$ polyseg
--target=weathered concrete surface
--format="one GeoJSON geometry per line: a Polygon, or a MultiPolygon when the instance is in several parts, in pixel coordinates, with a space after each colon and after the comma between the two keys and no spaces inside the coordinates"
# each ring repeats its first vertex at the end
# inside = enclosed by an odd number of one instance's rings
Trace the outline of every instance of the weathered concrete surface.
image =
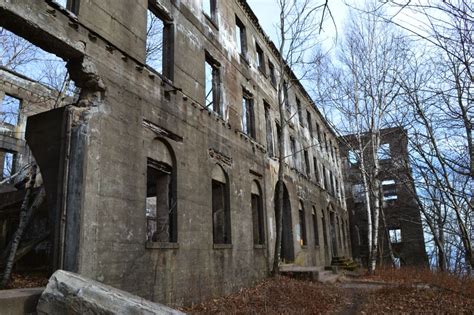
{"type": "MultiPolygon", "coordinates": [[[[69,62],[69,73],[76,86],[82,88],[78,102],[74,105],[82,115],[72,127],[64,175],[58,174],[62,191],[61,219],[55,226],[55,239],[66,239],[55,246],[58,268],[70,270],[148,299],[172,305],[186,305],[238,290],[266,277],[272,262],[275,237],[274,201],[278,164],[275,154],[279,126],[278,93],[267,73],[258,68],[256,44],[263,50],[266,63],[276,65],[278,57],[245,0],[218,1],[216,27],[203,12],[200,0],[156,1],[94,0],[82,1],[79,11],[73,16],[50,1],[0,1],[0,25],[69,62]],[[177,237],[175,242],[147,242],[146,190],[148,158],[161,163],[164,150],[174,158],[173,169],[175,178],[177,237]],[[168,48],[169,70],[160,75],[144,67],[147,3],[160,3],[164,9],[156,8],[173,30],[168,48]],[[212,172],[217,165],[223,169],[228,178],[231,244],[213,244],[212,197],[212,172]],[[220,115],[205,107],[205,64],[207,54],[220,63],[220,115]],[[255,244],[253,236],[252,193],[253,183],[258,186],[262,198],[264,243],[255,244]],[[255,128],[251,137],[244,133],[242,102],[244,90],[253,95],[255,128]],[[245,24],[248,46],[244,57],[237,49],[235,31],[236,16],[245,24]]],[[[292,117],[282,136],[286,139],[285,152],[287,164],[284,183],[288,190],[289,227],[285,236],[293,251],[294,263],[301,266],[323,266],[330,263],[332,255],[349,256],[348,219],[342,188],[342,170],[335,135],[300,85],[293,81],[289,93],[289,107],[285,116],[292,117]]]]}
{"type": "Polygon", "coordinates": [[[45,288],[28,288],[24,289],[0,290],[0,314],[5,315],[18,315],[27,314],[35,312],[36,306],[39,298],[44,289],[45,288]]]}
{"type": "Polygon", "coordinates": [[[89,279],[76,274],[60,270],[57,270],[51,277],[46,288],[40,298],[37,309],[38,314],[183,314],[183,313],[160,304],[154,303],[131,294],[89,279]]]}

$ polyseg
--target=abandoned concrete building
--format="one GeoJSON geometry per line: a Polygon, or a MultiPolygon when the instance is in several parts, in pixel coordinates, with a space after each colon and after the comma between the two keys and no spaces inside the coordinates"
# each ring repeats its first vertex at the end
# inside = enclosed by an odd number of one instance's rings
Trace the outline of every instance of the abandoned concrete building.
{"type": "MultiPolygon", "coordinates": [[[[408,156],[408,136],[405,129],[398,127],[380,130],[381,144],[377,153],[377,157],[380,167],[380,176],[383,206],[382,210],[385,217],[385,224],[380,216],[379,233],[379,253],[378,260],[387,265],[391,265],[391,260],[389,248],[390,243],[397,265],[428,266],[428,261],[425,246],[421,215],[416,199],[414,183],[409,167],[408,156]]],[[[352,257],[366,265],[368,257],[367,227],[368,223],[366,210],[364,206],[364,190],[358,164],[360,162],[356,150],[358,141],[356,135],[351,135],[340,138],[341,157],[344,161],[344,182],[346,186],[346,199],[350,220],[352,257]]],[[[364,147],[368,148],[367,144],[370,138],[364,134],[361,138],[364,147]]],[[[366,155],[367,165],[373,165],[370,159],[366,155]]]]}
{"type": "MultiPolygon", "coordinates": [[[[39,166],[47,195],[47,209],[50,227],[46,260],[50,271],[61,269],[72,271],[154,301],[175,305],[192,303],[249,285],[267,276],[271,267],[275,238],[274,196],[277,183],[277,138],[286,137],[284,195],[282,262],[306,266],[327,266],[334,256],[350,256],[349,219],[344,196],[342,166],[337,138],[292,72],[278,73],[278,51],[260,27],[256,17],[245,0],[218,1],[208,0],[124,0],[0,1],[0,26],[66,61],[69,75],[79,91],[77,98],[58,102],[54,93],[39,105],[32,105],[49,94],[47,88],[9,70],[0,71],[0,96],[3,105],[14,101],[14,114],[3,125],[9,125],[8,142],[2,128],[2,166],[20,168],[30,151],[39,166]],[[280,75],[284,76],[287,87],[284,94],[288,117],[292,117],[288,128],[282,129],[278,111],[276,83],[280,75]],[[22,132],[11,133],[12,128],[22,132]]],[[[1,172],[7,177],[13,170],[1,172]]]]}

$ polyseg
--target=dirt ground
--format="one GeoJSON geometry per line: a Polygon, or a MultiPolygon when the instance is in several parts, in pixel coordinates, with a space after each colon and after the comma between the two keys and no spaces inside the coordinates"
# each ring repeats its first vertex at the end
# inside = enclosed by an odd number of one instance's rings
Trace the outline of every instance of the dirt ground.
{"type": "Polygon", "coordinates": [[[380,271],[375,275],[352,278],[346,277],[334,284],[322,284],[305,280],[298,280],[285,277],[281,277],[266,279],[251,288],[243,289],[236,293],[225,297],[213,299],[181,310],[193,314],[380,314],[385,313],[422,314],[474,314],[474,279],[461,279],[447,274],[434,274],[428,271],[410,270],[380,271]]]}

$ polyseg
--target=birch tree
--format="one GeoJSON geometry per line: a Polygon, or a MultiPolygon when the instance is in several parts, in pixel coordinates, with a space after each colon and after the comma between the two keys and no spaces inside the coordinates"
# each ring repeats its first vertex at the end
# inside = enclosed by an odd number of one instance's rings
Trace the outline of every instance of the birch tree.
{"type": "Polygon", "coordinates": [[[285,156],[285,149],[286,143],[285,138],[287,133],[288,123],[296,113],[296,106],[289,106],[288,91],[308,74],[307,62],[310,56],[309,52],[317,43],[318,31],[322,28],[324,20],[332,15],[327,1],[321,2],[310,0],[276,0],[280,13],[277,25],[278,37],[277,45],[279,56],[276,67],[279,74],[276,86],[278,103],[278,113],[280,124],[281,135],[278,140],[278,176],[275,213],[276,225],[276,235],[272,271],[272,275],[278,274],[281,251],[283,218],[283,199],[284,191],[283,186],[285,165],[290,156],[285,156]],[[288,112],[287,108],[292,108],[288,112]]]}
{"type": "MultiPolygon", "coordinates": [[[[357,160],[362,185],[363,200],[367,218],[368,268],[369,272],[373,272],[376,267],[377,257],[382,206],[379,157],[381,141],[380,130],[391,125],[391,115],[400,110],[399,106],[400,88],[397,83],[397,79],[404,71],[404,66],[409,43],[403,36],[387,23],[383,21],[383,17],[373,14],[352,12],[348,22],[345,26],[341,47],[336,60],[332,63],[329,58],[317,58],[316,68],[320,68],[316,75],[326,77],[318,84],[316,93],[318,101],[333,113],[333,119],[337,121],[336,128],[340,134],[353,134],[356,141],[347,144],[357,160]]],[[[374,5],[367,3],[367,8],[370,12],[374,5]]]]}

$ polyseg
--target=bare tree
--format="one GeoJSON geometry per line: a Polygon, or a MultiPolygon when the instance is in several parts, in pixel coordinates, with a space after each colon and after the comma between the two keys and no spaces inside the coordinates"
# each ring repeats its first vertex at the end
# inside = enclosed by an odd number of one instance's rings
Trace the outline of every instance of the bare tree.
{"type": "MultiPolygon", "coordinates": [[[[346,143],[357,160],[362,186],[362,197],[368,221],[368,268],[371,273],[375,270],[379,243],[379,222],[383,221],[382,206],[379,157],[381,141],[380,130],[389,126],[392,121],[391,117],[393,113],[401,110],[399,99],[401,90],[397,83],[399,76],[403,74],[409,43],[399,32],[384,21],[381,16],[353,11],[345,27],[345,31],[338,57],[334,63],[328,57],[319,55],[316,59],[316,76],[324,77],[318,81],[316,93],[318,101],[325,105],[333,113],[333,117],[336,122],[336,130],[342,134],[354,134],[356,141],[346,143]]],[[[366,3],[367,10],[372,11],[374,3],[366,3]]]]}
{"type": "MultiPolygon", "coordinates": [[[[398,1],[394,0],[384,3],[396,9],[398,13],[391,16],[387,21],[403,29],[408,33],[415,36],[430,53],[424,52],[422,70],[418,64],[411,66],[412,76],[399,81],[407,105],[411,108],[412,116],[408,123],[412,134],[410,141],[413,157],[411,161],[419,179],[417,188],[421,196],[422,211],[437,249],[437,264],[440,270],[448,270],[453,257],[458,257],[459,251],[464,258],[464,265],[469,272],[474,267],[473,238],[473,210],[472,179],[474,175],[474,157],[472,136],[474,108],[473,96],[474,24],[474,16],[472,2],[463,0],[431,1],[398,1]],[[398,18],[403,13],[408,13],[416,18],[419,23],[408,23],[398,18]],[[445,243],[450,240],[462,245],[460,251],[458,247],[445,243]]],[[[458,258],[452,269],[461,268],[461,263],[458,258]]]]}
{"type": "Polygon", "coordinates": [[[321,29],[326,16],[332,17],[327,1],[322,3],[311,0],[276,0],[280,13],[279,19],[277,24],[278,34],[278,39],[277,46],[279,54],[277,69],[279,73],[279,77],[276,85],[278,101],[278,113],[280,124],[281,135],[278,139],[278,179],[276,191],[276,205],[275,209],[276,229],[276,237],[273,262],[272,275],[279,274],[279,265],[281,253],[284,191],[283,185],[284,179],[284,172],[286,161],[290,156],[286,156],[285,152],[287,128],[289,122],[296,113],[295,106],[292,110],[289,104],[288,91],[307,75],[309,69],[305,66],[309,56],[308,52],[316,45],[317,41],[318,29],[321,29]]]}

